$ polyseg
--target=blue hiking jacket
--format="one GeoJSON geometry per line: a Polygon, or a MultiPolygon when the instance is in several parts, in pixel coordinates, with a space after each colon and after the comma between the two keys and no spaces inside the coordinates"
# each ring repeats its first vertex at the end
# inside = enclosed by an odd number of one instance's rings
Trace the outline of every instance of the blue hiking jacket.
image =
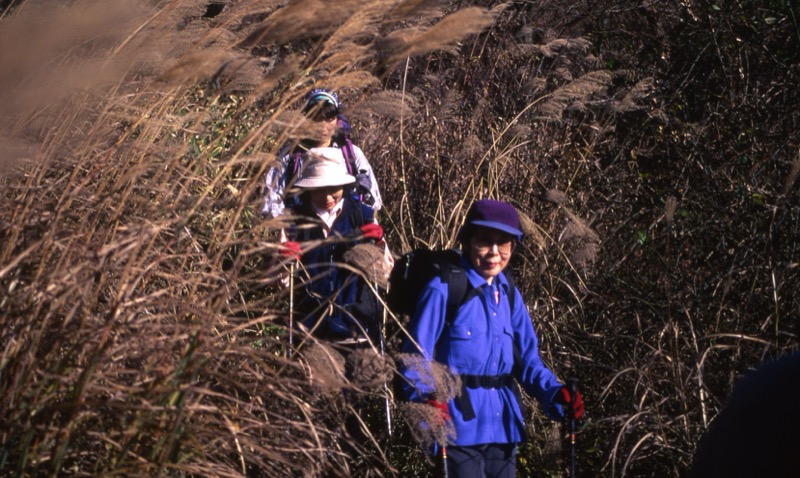
{"type": "MultiPolygon", "coordinates": [[[[403,353],[421,354],[423,365],[404,368],[403,374],[408,382],[405,387],[407,398],[421,403],[432,397],[434,390],[425,362],[433,360],[447,365],[452,372],[460,375],[497,376],[511,374],[527,393],[538,400],[548,415],[554,419],[563,418],[563,409],[552,401],[562,385],[539,357],[538,342],[527,308],[518,289],[510,290],[506,274],[500,273],[490,285],[463,257],[461,267],[465,269],[470,285],[481,290],[459,308],[451,325],[445,323],[448,287],[440,278],[434,278],[422,291],[409,330],[411,338],[403,344],[403,353]],[[509,293],[515,293],[514,310],[510,310],[509,293]],[[500,299],[498,304],[493,298],[494,290],[499,290],[500,299]]],[[[475,414],[474,418],[465,417],[461,399],[457,398],[448,403],[456,434],[451,443],[457,447],[491,443],[518,443],[525,439],[524,419],[518,400],[512,385],[499,388],[463,388],[462,393],[467,393],[475,414]]]]}

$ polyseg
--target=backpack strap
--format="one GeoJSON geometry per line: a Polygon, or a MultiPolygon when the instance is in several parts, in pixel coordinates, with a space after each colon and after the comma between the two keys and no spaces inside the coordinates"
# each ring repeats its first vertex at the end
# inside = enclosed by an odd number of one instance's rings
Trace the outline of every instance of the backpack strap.
{"type": "Polygon", "coordinates": [[[355,177],[359,172],[355,162],[355,155],[354,146],[349,137],[345,137],[342,147],[343,154],[348,171],[348,173],[355,177]]]}
{"type": "Polygon", "coordinates": [[[457,265],[446,264],[441,269],[440,274],[442,282],[446,283],[448,288],[445,322],[447,327],[451,326],[458,310],[466,301],[477,295],[477,289],[471,286],[467,277],[466,271],[457,265]]]}
{"type": "Polygon", "coordinates": [[[506,274],[506,278],[508,283],[509,295],[509,300],[510,312],[513,314],[515,304],[516,290],[516,286],[515,282],[513,278],[510,274],[506,274]]]}
{"type": "Polygon", "coordinates": [[[284,172],[287,184],[294,178],[298,176],[301,160],[301,153],[297,151],[289,153],[288,160],[284,172]]]}

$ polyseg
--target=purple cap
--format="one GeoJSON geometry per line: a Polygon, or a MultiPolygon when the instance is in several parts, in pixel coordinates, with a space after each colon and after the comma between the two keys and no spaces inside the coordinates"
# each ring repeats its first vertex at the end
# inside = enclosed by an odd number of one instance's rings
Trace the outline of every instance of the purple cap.
{"type": "Polygon", "coordinates": [[[467,228],[476,226],[489,228],[498,230],[514,236],[519,241],[523,234],[521,230],[519,216],[515,208],[510,204],[500,201],[487,199],[483,199],[473,203],[468,212],[464,225],[458,233],[461,237],[467,228]]]}

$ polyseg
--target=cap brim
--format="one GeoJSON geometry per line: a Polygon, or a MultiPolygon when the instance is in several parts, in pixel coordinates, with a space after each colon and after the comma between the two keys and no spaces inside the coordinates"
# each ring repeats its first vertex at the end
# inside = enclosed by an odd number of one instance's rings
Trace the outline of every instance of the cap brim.
{"type": "Polygon", "coordinates": [[[524,234],[519,230],[508,225],[493,221],[487,221],[477,220],[469,223],[469,225],[474,226],[485,227],[501,231],[516,237],[518,241],[524,234]]]}

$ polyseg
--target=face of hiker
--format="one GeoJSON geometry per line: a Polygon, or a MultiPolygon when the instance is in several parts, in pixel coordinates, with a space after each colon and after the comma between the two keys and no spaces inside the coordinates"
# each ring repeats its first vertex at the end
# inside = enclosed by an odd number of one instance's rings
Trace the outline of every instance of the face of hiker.
{"type": "Polygon", "coordinates": [[[309,138],[316,140],[319,147],[325,147],[330,146],[333,137],[336,131],[338,121],[338,111],[334,106],[327,103],[321,102],[314,106],[309,113],[309,118],[314,122],[315,130],[319,134],[314,138],[309,138]]]}
{"type": "Polygon", "coordinates": [[[500,273],[508,264],[513,248],[513,236],[498,230],[489,228],[478,227],[472,234],[468,242],[469,248],[468,252],[471,265],[476,269],[480,275],[489,281],[500,273]]]}
{"type": "Polygon", "coordinates": [[[331,211],[342,198],[344,190],[342,186],[331,186],[333,187],[328,187],[313,189],[309,191],[310,199],[313,205],[319,209],[327,211],[331,211]]]}

